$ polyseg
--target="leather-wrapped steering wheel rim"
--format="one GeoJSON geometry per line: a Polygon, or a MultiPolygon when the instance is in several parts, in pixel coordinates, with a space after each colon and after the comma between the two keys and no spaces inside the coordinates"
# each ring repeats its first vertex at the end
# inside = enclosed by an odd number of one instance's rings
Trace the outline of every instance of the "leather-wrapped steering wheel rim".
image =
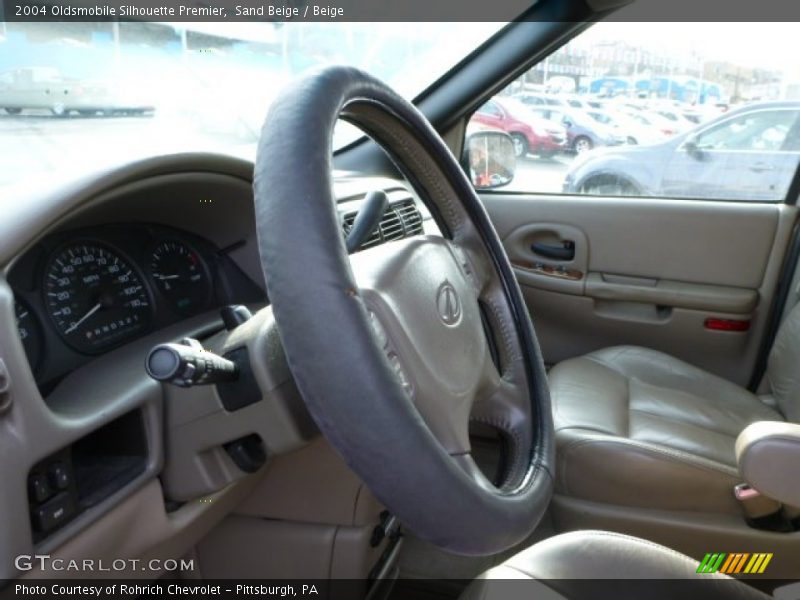
{"type": "MultiPolygon", "coordinates": [[[[370,489],[416,535],[450,551],[465,554],[493,554],[523,541],[542,518],[552,493],[553,426],[545,371],[533,327],[509,262],[487,214],[461,167],[421,113],[382,82],[354,68],[330,67],[298,79],[273,102],[261,135],[255,168],[254,189],[259,252],[277,326],[291,372],[309,410],[323,434],[370,489]],[[418,302],[421,315],[435,314],[437,268],[443,272],[442,281],[458,290],[466,316],[485,312],[501,351],[501,365],[489,366],[475,337],[476,325],[470,321],[446,330],[439,322],[423,328],[442,327],[441,334],[470,339],[464,350],[454,346],[452,357],[442,357],[442,372],[462,373],[467,360],[480,360],[482,370],[492,371],[491,385],[476,378],[472,390],[491,391],[470,401],[470,419],[496,426],[511,443],[512,455],[504,484],[494,487],[472,468],[461,424],[450,445],[437,439],[435,421],[450,414],[422,389],[410,400],[381,347],[371,323],[371,297],[358,283],[357,271],[346,251],[332,184],[332,132],[338,118],[353,122],[384,148],[430,210],[444,237],[397,244],[397,256],[386,258],[391,248],[382,250],[383,261],[406,261],[405,271],[421,270],[418,302]]],[[[391,316],[401,322],[412,309],[391,316]]],[[[431,338],[417,344],[421,347],[436,342],[431,338]]]]}

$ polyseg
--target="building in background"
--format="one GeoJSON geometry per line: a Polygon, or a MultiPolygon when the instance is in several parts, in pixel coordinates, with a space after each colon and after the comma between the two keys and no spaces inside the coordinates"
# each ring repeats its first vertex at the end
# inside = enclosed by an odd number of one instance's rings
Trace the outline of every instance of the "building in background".
{"type": "Polygon", "coordinates": [[[606,96],[627,96],[633,98],[649,98],[666,99],[693,104],[766,100],[795,97],[799,91],[784,84],[784,75],[780,70],[755,69],[729,62],[708,59],[699,51],[691,49],[668,52],[644,47],[620,40],[602,40],[591,45],[578,43],[578,38],[526,72],[519,81],[519,85],[531,89],[554,92],[574,91],[606,96]],[[564,78],[573,79],[574,85],[570,86],[563,83],[564,78]]]}

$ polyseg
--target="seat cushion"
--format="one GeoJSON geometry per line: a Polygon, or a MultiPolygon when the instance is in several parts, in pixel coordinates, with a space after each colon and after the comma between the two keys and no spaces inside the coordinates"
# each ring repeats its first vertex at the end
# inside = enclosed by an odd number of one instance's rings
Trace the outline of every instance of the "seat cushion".
{"type": "Polygon", "coordinates": [[[558,450],[557,493],[614,504],[664,509],[740,513],[740,509],[733,495],[733,487],[741,481],[737,471],[734,446],[737,435],[749,424],[758,421],[784,421],[782,416],[745,389],[663,353],[639,347],[623,346],[605,349],[558,364],[549,372],[558,450]]]}
{"type": "Polygon", "coordinates": [[[534,545],[485,573],[469,585],[459,600],[501,600],[564,599],[573,600],[606,598],[662,600],[680,597],[712,599],[767,600],[767,596],[740,582],[720,574],[696,574],[698,562],[666,547],[633,537],[602,531],[578,531],[553,537],[534,545]]]}

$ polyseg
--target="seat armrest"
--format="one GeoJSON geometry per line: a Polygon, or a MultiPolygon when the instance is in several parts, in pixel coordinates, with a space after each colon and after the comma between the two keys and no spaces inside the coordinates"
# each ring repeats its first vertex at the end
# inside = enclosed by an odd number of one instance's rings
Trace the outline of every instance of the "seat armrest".
{"type": "Polygon", "coordinates": [[[800,465],[800,425],[789,423],[765,421],[751,424],[738,436],[735,447],[739,471],[744,480],[762,494],[786,504],[800,506],[800,477],[798,477],[798,465],[800,465]]]}

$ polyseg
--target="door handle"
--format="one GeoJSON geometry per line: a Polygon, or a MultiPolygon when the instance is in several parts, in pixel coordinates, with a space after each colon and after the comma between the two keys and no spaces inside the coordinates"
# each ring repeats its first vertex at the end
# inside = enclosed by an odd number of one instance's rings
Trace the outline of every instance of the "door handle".
{"type": "Polygon", "coordinates": [[[776,170],[774,166],[766,163],[756,163],[749,168],[750,171],[757,173],[767,172],[776,170]]]}
{"type": "Polygon", "coordinates": [[[574,259],[575,255],[575,241],[567,240],[559,244],[550,244],[538,242],[531,244],[531,250],[535,253],[544,257],[564,261],[570,261],[574,259]]]}

